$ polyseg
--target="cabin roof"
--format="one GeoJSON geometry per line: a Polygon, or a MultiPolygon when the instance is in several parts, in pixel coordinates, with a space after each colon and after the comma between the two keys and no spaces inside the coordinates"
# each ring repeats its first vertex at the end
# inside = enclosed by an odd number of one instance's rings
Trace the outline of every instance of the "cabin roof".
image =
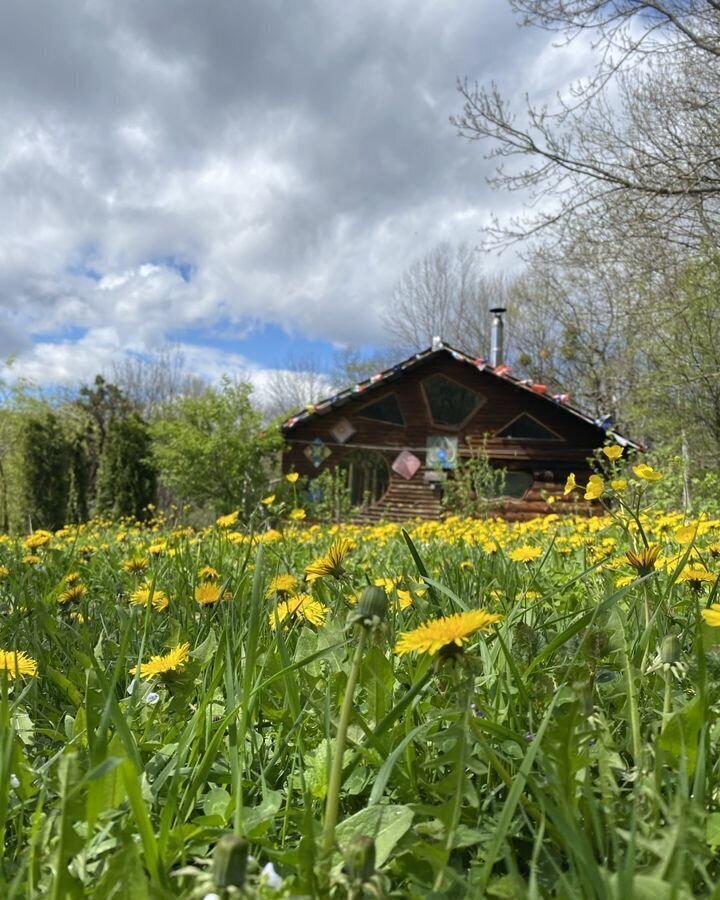
{"type": "Polygon", "coordinates": [[[288,433],[298,426],[323,415],[333,409],[341,407],[389,383],[406,373],[422,366],[428,362],[444,355],[448,355],[455,360],[501,380],[514,388],[527,391],[547,402],[560,407],[568,414],[576,417],[604,433],[610,432],[619,445],[643,451],[643,445],[613,430],[608,417],[595,418],[569,403],[569,393],[549,394],[546,385],[534,383],[527,379],[521,380],[511,375],[511,366],[504,364],[493,368],[485,358],[473,357],[458,350],[443,341],[436,340],[431,347],[416,353],[387,369],[313,404],[291,416],[282,423],[283,432],[288,433]]]}

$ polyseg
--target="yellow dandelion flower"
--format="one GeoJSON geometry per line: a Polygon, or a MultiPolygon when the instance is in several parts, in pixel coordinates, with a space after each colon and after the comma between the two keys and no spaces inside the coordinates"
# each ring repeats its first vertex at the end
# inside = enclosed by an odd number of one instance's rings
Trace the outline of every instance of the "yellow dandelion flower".
{"type": "Polygon", "coordinates": [[[337,578],[343,574],[343,563],[345,558],[356,546],[354,541],[345,537],[339,537],[331,546],[326,555],[316,560],[305,568],[306,581],[312,582],[327,575],[331,575],[337,578]]]}
{"type": "Polygon", "coordinates": [[[615,461],[621,457],[623,453],[623,447],[618,444],[614,445],[603,447],[603,452],[608,459],[615,461]]]}
{"type": "Polygon", "coordinates": [[[714,603],[707,609],[702,610],[701,614],[706,624],[712,627],[720,627],[720,604],[714,603]]]}
{"type": "Polygon", "coordinates": [[[701,588],[703,583],[715,583],[716,576],[702,567],[697,566],[686,566],[680,573],[676,579],[678,583],[683,582],[689,583],[691,587],[697,590],[701,588]]]}
{"type": "MultiPolygon", "coordinates": [[[[160,675],[160,676],[183,670],[189,658],[190,644],[186,642],[178,645],[172,649],[165,655],[153,655],[147,663],[142,663],[140,667],[140,677],[144,679],[152,678],[153,676],[160,675]]],[[[137,668],[135,667],[129,671],[133,675],[137,674],[137,668]]]]}
{"type": "Polygon", "coordinates": [[[202,580],[207,581],[216,581],[220,578],[220,573],[215,569],[212,566],[206,565],[199,570],[198,575],[202,580]]]}
{"type": "Polygon", "coordinates": [[[0,578],[4,578],[8,576],[9,575],[9,571],[8,567],[4,565],[0,565],[0,578]]]}
{"type": "Polygon", "coordinates": [[[282,573],[273,578],[268,586],[265,595],[267,598],[271,597],[276,593],[291,593],[297,589],[298,585],[298,581],[296,577],[288,573],[282,573]]]}
{"type": "Polygon", "coordinates": [[[239,515],[239,511],[235,511],[231,513],[220,517],[216,521],[217,526],[222,529],[229,529],[238,521],[239,515]]]}
{"type": "Polygon", "coordinates": [[[624,575],[619,577],[615,581],[615,586],[619,588],[626,586],[630,584],[634,581],[636,576],[632,575],[624,575]]]}
{"type": "Polygon", "coordinates": [[[169,600],[164,591],[157,589],[153,591],[148,584],[135,590],[129,597],[129,601],[132,605],[141,606],[146,606],[150,601],[154,608],[161,611],[167,609],[169,605],[169,600]]]}
{"type": "Polygon", "coordinates": [[[167,542],[163,540],[151,544],[148,548],[148,553],[156,556],[162,554],[167,548],[167,542]]]}
{"type": "Polygon", "coordinates": [[[38,530],[26,538],[23,543],[24,548],[30,550],[38,549],[47,546],[51,541],[53,536],[50,532],[42,530],[38,530]]]}
{"type": "Polygon", "coordinates": [[[290,472],[285,477],[288,482],[294,485],[298,480],[300,475],[296,472],[290,472]]]}
{"type": "Polygon", "coordinates": [[[64,576],[63,581],[67,585],[71,585],[76,583],[80,581],[82,576],[78,571],[73,571],[68,573],[64,576]]]}
{"type": "Polygon", "coordinates": [[[584,499],[589,500],[593,500],[597,499],[602,495],[604,488],[604,483],[602,478],[597,475],[590,475],[584,496],[584,499]]]}
{"type": "Polygon", "coordinates": [[[87,588],[85,584],[81,582],[73,582],[68,585],[65,590],[60,593],[57,598],[58,603],[65,604],[82,599],[87,594],[87,588]]]}
{"type": "Polygon", "coordinates": [[[641,463],[633,467],[633,472],[638,478],[652,482],[662,479],[663,475],[655,470],[649,465],[645,463],[641,463]]]}
{"type": "Polygon", "coordinates": [[[219,587],[212,583],[204,583],[197,586],[195,590],[195,598],[198,603],[202,605],[210,605],[218,602],[221,596],[221,592],[219,587]]]}
{"type": "Polygon", "coordinates": [[[299,594],[277,604],[276,610],[270,611],[269,620],[271,627],[275,628],[277,623],[288,623],[294,619],[301,619],[315,626],[322,626],[328,611],[324,604],[315,599],[310,594],[299,594]]]}
{"type": "Polygon", "coordinates": [[[401,610],[405,609],[413,603],[413,597],[411,591],[402,589],[397,589],[397,594],[398,604],[401,610]]]}
{"type": "Polygon", "coordinates": [[[680,544],[688,544],[694,539],[697,529],[697,525],[690,524],[692,525],[680,526],[675,531],[675,540],[680,544]]]}
{"type": "Polygon", "coordinates": [[[11,678],[25,675],[33,677],[37,676],[37,664],[35,660],[22,651],[12,651],[0,650],[0,673],[4,672],[11,678]]]}
{"type": "Polygon", "coordinates": [[[261,503],[267,506],[269,506],[273,504],[276,498],[276,494],[272,494],[262,498],[261,503]]]}
{"type": "Polygon", "coordinates": [[[32,554],[24,555],[22,560],[25,564],[33,566],[38,565],[43,561],[40,556],[32,554]]]}
{"type": "Polygon", "coordinates": [[[508,557],[515,562],[529,562],[538,558],[542,555],[542,548],[536,546],[526,545],[514,549],[508,553],[508,557]]]}
{"type": "Polygon", "coordinates": [[[502,616],[490,613],[483,609],[478,609],[459,613],[425,623],[412,631],[401,633],[393,652],[403,654],[415,651],[433,655],[439,652],[448,652],[461,647],[466,640],[478,631],[490,631],[492,625],[500,621],[502,616]]]}
{"type": "Polygon", "coordinates": [[[638,571],[639,575],[646,575],[653,571],[660,552],[660,545],[651,545],[636,552],[628,551],[625,556],[625,560],[638,571]]]}
{"type": "Polygon", "coordinates": [[[132,574],[136,574],[144,572],[147,568],[149,564],[149,561],[147,557],[138,555],[125,560],[122,565],[122,569],[127,573],[132,574]]]}
{"type": "Polygon", "coordinates": [[[306,518],[306,511],[301,508],[296,508],[291,511],[289,515],[292,520],[296,521],[300,521],[306,518]]]}

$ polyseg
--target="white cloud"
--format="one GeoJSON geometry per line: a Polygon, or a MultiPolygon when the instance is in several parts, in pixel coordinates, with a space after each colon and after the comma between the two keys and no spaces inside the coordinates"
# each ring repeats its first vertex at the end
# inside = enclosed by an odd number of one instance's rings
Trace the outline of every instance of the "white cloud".
{"type": "MultiPolygon", "coordinates": [[[[350,6],[322,0],[301,4],[257,2],[210,5],[180,0],[170,9],[158,0],[93,0],[85,4],[41,0],[7,8],[0,40],[0,207],[3,211],[3,240],[0,244],[0,311],[7,320],[0,351],[18,353],[17,369],[42,383],[74,383],[105,370],[126,352],[153,352],[177,331],[223,329],[227,339],[243,337],[249,320],[273,323],[307,336],[343,345],[382,341],[381,314],[396,280],[415,257],[443,239],[476,242],[480,228],[519,200],[491,194],[483,179],[490,169],[477,146],[458,141],[447,117],[458,108],[455,77],[494,78],[521,93],[528,79],[550,94],[562,78],[543,32],[518,31],[510,11],[496,0],[468,4],[374,0],[350,6]]],[[[202,373],[244,362],[214,350],[189,353],[202,373]]],[[[567,56],[567,71],[581,74],[585,58],[567,56]]]]}

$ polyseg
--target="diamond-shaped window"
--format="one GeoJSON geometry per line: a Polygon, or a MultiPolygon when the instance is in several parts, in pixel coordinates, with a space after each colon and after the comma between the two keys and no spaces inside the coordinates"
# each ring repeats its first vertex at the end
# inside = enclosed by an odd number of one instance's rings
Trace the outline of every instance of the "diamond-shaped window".
{"type": "Polygon", "coordinates": [[[495,437],[507,439],[526,440],[551,440],[556,441],[561,439],[557,434],[546,427],[533,417],[527,414],[521,414],[497,432],[495,437]]]}
{"type": "Polygon", "coordinates": [[[433,421],[436,425],[451,427],[460,427],[484,402],[484,398],[472,390],[441,374],[437,374],[423,380],[423,388],[430,410],[433,421]]]}

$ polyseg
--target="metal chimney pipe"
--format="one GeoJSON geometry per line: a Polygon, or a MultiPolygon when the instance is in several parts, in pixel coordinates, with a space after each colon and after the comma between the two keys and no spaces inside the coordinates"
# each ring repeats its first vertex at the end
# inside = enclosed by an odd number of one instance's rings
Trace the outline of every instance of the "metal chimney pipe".
{"type": "Polygon", "coordinates": [[[489,309],[493,317],[491,331],[491,340],[490,363],[493,368],[504,364],[504,325],[502,315],[506,312],[506,308],[498,307],[489,309]]]}

